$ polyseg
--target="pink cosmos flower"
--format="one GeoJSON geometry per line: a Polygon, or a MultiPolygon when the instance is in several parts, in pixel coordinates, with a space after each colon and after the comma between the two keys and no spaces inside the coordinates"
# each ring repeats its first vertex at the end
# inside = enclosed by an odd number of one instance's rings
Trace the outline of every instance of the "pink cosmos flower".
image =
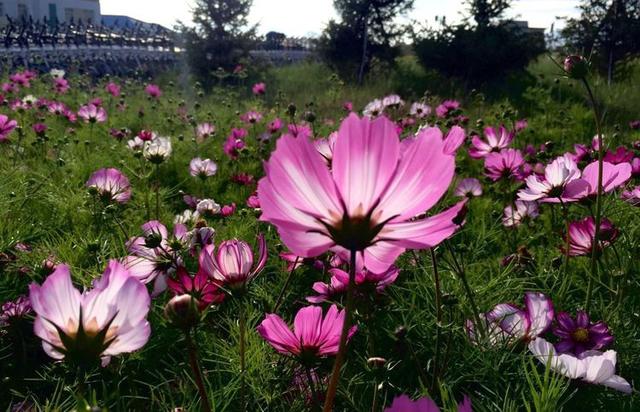
{"type": "Polygon", "coordinates": [[[234,203],[230,203],[232,204],[225,205],[221,207],[220,214],[224,217],[228,217],[234,214],[236,210],[236,204],[234,203]]]}
{"type": "Polygon", "coordinates": [[[21,296],[16,299],[12,301],[8,301],[2,304],[0,308],[0,328],[4,327],[18,320],[23,318],[33,311],[31,305],[29,298],[26,296],[21,296]]]}
{"type": "Polygon", "coordinates": [[[173,232],[173,236],[170,238],[166,227],[158,221],[150,221],[142,225],[143,236],[131,238],[127,243],[127,249],[131,255],[124,258],[124,263],[131,273],[135,277],[145,284],[154,281],[152,296],[157,296],[167,288],[167,275],[174,272],[183,263],[178,251],[188,242],[187,229],[183,224],[175,224],[173,232]]]}
{"type": "Polygon", "coordinates": [[[171,293],[175,296],[182,295],[189,295],[195,299],[198,309],[202,312],[209,306],[213,304],[220,304],[224,300],[225,294],[220,289],[219,285],[212,281],[204,271],[199,270],[194,277],[190,276],[186,269],[180,265],[176,272],[176,279],[170,278],[167,279],[167,284],[171,293]]]}
{"type": "Polygon", "coordinates": [[[311,137],[313,133],[311,128],[308,124],[304,123],[298,123],[294,124],[292,123],[287,126],[290,135],[296,137],[307,138],[311,137]]]}
{"type": "Polygon", "coordinates": [[[252,87],[252,91],[255,96],[264,95],[266,92],[266,84],[262,82],[258,83],[257,83],[252,87]]]}
{"type": "Polygon", "coordinates": [[[399,95],[394,94],[386,96],[382,99],[382,103],[385,108],[396,108],[400,107],[404,105],[404,102],[399,95]]]}
{"type": "Polygon", "coordinates": [[[48,105],[48,109],[49,113],[59,116],[63,115],[69,110],[65,104],[60,102],[52,102],[48,105]]]}
{"type": "Polygon", "coordinates": [[[113,82],[109,82],[105,87],[105,91],[113,97],[119,97],[121,93],[121,89],[119,85],[113,82]]]}
{"type": "Polygon", "coordinates": [[[515,137],[515,133],[512,131],[508,131],[503,125],[497,130],[492,127],[486,127],[484,130],[484,135],[486,139],[486,142],[481,139],[477,136],[473,136],[471,144],[472,146],[469,150],[469,155],[473,158],[478,159],[483,158],[493,152],[499,152],[509,146],[515,137]]]}
{"type": "Polygon", "coordinates": [[[353,103],[350,101],[345,101],[342,106],[343,110],[349,113],[353,111],[353,103]]]}
{"type": "Polygon", "coordinates": [[[535,219],[539,214],[537,202],[516,200],[513,205],[506,206],[503,212],[503,218],[502,222],[505,227],[514,227],[519,226],[527,219],[535,219]]]}
{"type": "MultiPolygon", "coordinates": [[[[395,398],[390,406],[386,408],[384,412],[440,412],[440,409],[437,405],[431,398],[425,397],[419,399],[413,402],[407,395],[402,395],[395,398]]],[[[464,400],[457,407],[457,412],[473,412],[470,399],[465,396],[464,400]]]]}
{"type": "Polygon", "coordinates": [[[28,88],[30,87],[30,83],[31,77],[27,74],[23,72],[19,72],[9,76],[10,81],[13,83],[22,87],[28,88]]]}
{"type": "Polygon", "coordinates": [[[155,140],[157,136],[153,131],[149,130],[142,130],[138,133],[137,137],[141,140],[145,142],[155,140]]]}
{"type": "Polygon", "coordinates": [[[607,151],[604,157],[604,161],[617,165],[623,163],[627,163],[631,161],[635,153],[631,150],[627,150],[624,146],[619,146],[615,152],[607,151]]]}
{"type": "Polygon", "coordinates": [[[621,196],[622,199],[634,206],[640,206],[640,186],[638,186],[630,190],[624,191],[621,196]]]}
{"type": "Polygon", "coordinates": [[[460,104],[458,101],[454,100],[444,100],[443,103],[436,108],[436,115],[440,118],[444,118],[448,117],[450,113],[459,109],[460,108],[460,104]]]}
{"type": "Polygon", "coordinates": [[[269,133],[274,134],[276,133],[282,128],[283,124],[282,120],[280,118],[276,118],[268,124],[267,128],[269,133]]]}
{"type": "Polygon", "coordinates": [[[54,273],[49,276],[41,286],[34,283],[30,285],[30,300],[34,311],[37,315],[34,325],[35,334],[43,340],[43,348],[48,355],[57,360],[66,359],[74,362],[89,363],[102,359],[103,366],[108,362],[111,356],[135,351],[145,345],[150,335],[150,326],[146,319],[150,304],[150,297],[145,287],[122,265],[113,259],[108,265],[102,277],[93,282],[93,288],[80,293],[72,284],[69,267],[65,265],[58,265],[54,273]]]}
{"type": "Polygon", "coordinates": [[[229,135],[227,139],[223,145],[223,151],[230,159],[235,160],[239,157],[240,153],[246,146],[246,144],[243,139],[234,137],[233,135],[229,135]]]}
{"type": "Polygon", "coordinates": [[[496,305],[491,311],[486,314],[487,320],[498,325],[502,331],[510,338],[528,341],[532,340],[548,331],[554,318],[554,309],[551,300],[543,294],[538,292],[527,292],[524,297],[525,307],[521,308],[511,303],[504,303],[496,305]]]}
{"type": "Polygon", "coordinates": [[[132,151],[141,153],[144,147],[145,143],[144,141],[137,136],[132,139],[128,140],[127,145],[132,151]]]}
{"type": "Polygon", "coordinates": [[[215,131],[215,127],[213,124],[207,123],[202,123],[197,126],[196,131],[196,136],[199,142],[201,142],[214,135],[215,131]]]}
{"type": "Polygon", "coordinates": [[[314,141],[314,145],[316,149],[322,156],[324,158],[328,165],[330,165],[333,158],[333,153],[335,146],[337,140],[338,134],[337,132],[333,132],[326,138],[322,138],[314,141]]]}
{"type": "Polygon", "coordinates": [[[385,109],[385,106],[382,100],[376,99],[366,105],[363,111],[363,116],[374,118],[379,116],[383,114],[385,109]]]}
{"type": "Polygon", "coordinates": [[[254,263],[254,256],[251,248],[246,242],[236,239],[224,241],[218,246],[217,252],[214,245],[205,246],[199,257],[200,268],[206,272],[209,276],[234,290],[244,289],[249,282],[263,270],[267,259],[266,241],[261,233],[258,237],[258,261],[254,263]]]}
{"type": "MultiPolygon", "coordinates": [[[[356,277],[355,281],[356,287],[356,293],[361,293],[366,294],[372,290],[379,294],[383,292],[390,284],[394,283],[399,274],[399,269],[394,266],[390,266],[384,273],[376,274],[366,270],[356,272],[356,277]]],[[[312,289],[319,295],[313,296],[309,296],[305,299],[311,303],[320,303],[334,299],[336,295],[346,293],[349,281],[349,274],[338,268],[333,268],[328,271],[332,275],[330,285],[322,282],[315,282],[312,289]]]]}
{"type": "Polygon", "coordinates": [[[85,185],[89,189],[97,192],[100,198],[108,202],[114,202],[124,204],[130,200],[131,196],[131,189],[129,180],[124,174],[117,169],[113,168],[103,168],[93,173],[85,185]]]}
{"type": "Polygon", "coordinates": [[[430,115],[432,111],[431,107],[426,104],[420,102],[417,102],[413,103],[410,109],[410,115],[420,119],[430,115]]]}
{"type": "Polygon", "coordinates": [[[581,179],[581,173],[576,163],[571,156],[566,155],[557,158],[547,166],[546,165],[544,179],[540,180],[536,175],[532,175],[526,178],[527,187],[517,193],[520,200],[533,201],[537,200],[543,202],[555,203],[576,201],[582,194],[588,191],[589,185],[586,181],[581,179]]]}
{"type": "MultiPolygon", "coordinates": [[[[590,256],[592,252],[593,243],[595,235],[595,221],[590,215],[582,220],[573,222],[569,224],[569,256],[590,256]]],[[[600,252],[616,240],[618,235],[618,231],[610,220],[603,218],[601,222],[599,234],[600,239],[596,251],[600,252]]],[[[565,253],[564,246],[560,249],[565,253]]]]}
{"type": "MultiPolygon", "coordinates": [[[[277,314],[268,314],[257,329],[258,333],[281,354],[298,357],[305,361],[312,361],[320,357],[334,356],[338,351],[341,331],[345,318],[345,312],[332,305],[323,318],[322,308],[318,306],[310,306],[300,309],[295,317],[293,332],[289,327],[277,314]]],[[[357,329],[354,325],[349,331],[348,338],[350,339],[357,329]]]]}
{"type": "Polygon", "coordinates": [[[383,273],[404,250],[433,247],[452,235],[462,223],[459,216],[465,201],[435,216],[414,220],[416,216],[433,207],[447,190],[454,174],[456,145],[451,144],[456,132],[445,139],[438,128],[423,129],[416,137],[400,142],[393,123],[384,117],[373,120],[352,114],[342,124],[336,140],[331,169],[309,139],[285,135],[278,140],[276,149],[265,166],[266,176],[259,181],[258,190],[262,212],[261,220],[270,222],[276,226],[283,242],[293,253],[303,257],[317,256],[331,249],[345,255],[350,251],[357,252],[358,267],[364,266],[376,273],[383,273]]]}
{"type": "Polygon", "coordinates": [[[240,116],[240,119],[244,122],[249,124],[253,124],[257,123],[261,121],[263,117],[262,114],[256,111],[249,111],[240,116]]]}
{"type": "Polygon", "coordinates": [[[479,180],[475,178],[466,178],[460,181],[460,182],[454,191],[454,195],[460,197],[476,197],[481,196],[483,192],[482,187],[479,180]]]}
{"type": "Polygon", "coordinates": [[[66,79],[62,78],[58,78],[53,80],[55,93],[64,94],[68,91],[70,87],[69,83],[66,79]]]}
{"type": "Polygon", "coordinates": [[[528,121],[525,119],[520,119],[515,122],[515,131],[518,132],[519,132],[527,128],[528,126],[528,121]]]}
{"type": "Polygon", "coordinates": [[[149,97],[156,99],[157,99],[162,96],[162,92],[159,86],[154,84],[149,84],[145,89],[145,91],[149,97]]]}
{"type": "Polygon", "coordinates": [[[246,203],[247,207],[254,209],[259,209],[260,207],[260,203],[259,198],[256,191],[253,194],[248,197],[246,203]]]}
{"type": "Polygon", "coordinates": [[[500,152],[493,152],[488,154],[485,158],[484,167],[485,171],[485,175],[495,182],[503,178],[508,179],[521,180],[522,173],[522,169],[525,164],[522,154],[518,149],[505,149],[500,152]]]}
{"type": "Polygon", "coordinates": [[[7,141],[9,134],[18,126],[17,121],[9,119],[10,118],[5,115],[0,114],[0,143],[7,141]]]}
{"type": "Polygon", "coordinates": [[[78,112],[78,116],[83,119],[87,123],[104,123],[107,119],[107,114],[104,109],[93,104],[89,104],[81,107],[78,112]]]}
{"type": "Polygon", "coordinates": [[[36,135],[41,137],[44,136],[48,128],[46,124],[42,123],[35,123],[32,127],[32,129],[36,135]]]}
{"type": "Polygon", "coordinates": [[[209,159],[202,159],[198,157],[191,160],[189,168],[191,176],[203,178],[209,177],[215,175],[217,171],[217,164],[209,159]]]}
{"type": "Polygon", "coordinates": [[[199,200],[196,206],[196,211],[202,216],[213,217],[217,215],[221,212],[221,206],[212,199],[203,199],[199,200]]]}
{"type": "Polygon", "coordinates": [[[542,338],[538,338],[528,344],[529,351],[544,365],[547,365],[552,370],[571,379],[578,379],[588,383],[603,385],[628,394],[632,393],[632,387],[625,379],[615,374],[617,359],[617,354],[614,350],[609,350],[603,353],[598,351],[587,351],[578,356],[570,354],[558,354],[552,344],[542,338]]]}
{"type": "MultiPolygon", "coordinates": [[[[602,193],[608,193],[625,184],[631,178],[632,166],[628,163],[621,163],[616,165],[603,161],[602,193]]],[[[588,185],[586,190],[581,190],[577,193],[570,196],[574,198],[580,199],[597,196],[598,188],[598,162],[595,161],[585,167],[581,177],[588,185]]]]}

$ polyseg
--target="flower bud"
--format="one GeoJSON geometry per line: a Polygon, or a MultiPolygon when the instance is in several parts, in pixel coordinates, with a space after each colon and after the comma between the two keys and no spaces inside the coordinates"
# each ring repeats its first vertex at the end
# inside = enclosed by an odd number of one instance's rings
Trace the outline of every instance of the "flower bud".
{"type": "Polygon", "coordinates": [[[582,56],[578,55],[570,55],[565,58],[564,63],[564,69],[568,76],[573,79],[584,79],[587,75],[589,71],[589,64],[587,60],[582,56]]]}
{"type": "Polygon", "coordinates": [[[198,308],[199,301],[190,295],[184,294],[173,297],[166,305],[164,311],[165,317],[175,326],[182,329],[189,329],[197,325],[200,319],[200,314],[198,308]]]}

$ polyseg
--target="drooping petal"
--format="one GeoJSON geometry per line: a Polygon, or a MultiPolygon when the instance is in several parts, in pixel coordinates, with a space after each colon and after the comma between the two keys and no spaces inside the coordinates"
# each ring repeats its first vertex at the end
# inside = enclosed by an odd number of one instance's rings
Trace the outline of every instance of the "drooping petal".
{"type": "Polygon", "coordinates": [[[530,321],[530,326],[528,334],[530,338],[534,338],[543,334],[549,329],[553,321],[554,315],[554,311],[552,302],[548,297],[541,293],[537,292],[527,292],[524,299],[528,317],[530,321]]]}

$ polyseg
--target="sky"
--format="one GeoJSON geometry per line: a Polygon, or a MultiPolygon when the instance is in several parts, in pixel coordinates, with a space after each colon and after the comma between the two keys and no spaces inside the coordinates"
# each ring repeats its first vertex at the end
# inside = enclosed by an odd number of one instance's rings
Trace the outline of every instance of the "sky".
{"type": "MultiPolygon", "coordinates": [[[[273,30],[285,33],[289,36],[303,36],[319,34],[329,20],[336,17],[332,0],[254,0],[249,18],[250,22],[259,24],[259,33],[263,34],[273,30]]],[[[102,14],[118,14],[127,15],[148,22],[161,24],[170,28],[178,19],[186,23],[191,22],[191,14],[192,0],[101,0],[102,14]]],[[[578,15],[577,5],[579,0],[515,0],[507,16],[529,21],[531,27],[542,27],[548,29],[558,16],[569,17],[578,15]]],[[[414,10],[399,20],[407,23],[414,21],[433,23],[435,16],[446,16],[447,21],[460,20],[460,12],[464,9],[463,0],[415,0],[414,10]]],[[[556,27],[561,27],[563,23],[556,23],[556,27]]]]}

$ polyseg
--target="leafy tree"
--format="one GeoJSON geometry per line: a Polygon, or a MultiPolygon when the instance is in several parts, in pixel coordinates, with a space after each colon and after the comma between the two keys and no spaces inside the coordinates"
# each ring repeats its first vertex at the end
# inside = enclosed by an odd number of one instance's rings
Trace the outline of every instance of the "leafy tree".
{"type": "Polygon", "coordinates": [[[619,63],[640,53],[640,0],[584,0],[580,6],[581,12],[580,17],[568,20],[567,25],[563,31],[568,47],[574,51],[592,55],[595,66],[607,72],[608,80],[612,81],[619,63]]]}
{"type": "Polygon", "coordinates": [[[414,0],[334,0],[334,6],[340,16],[340,21],[330,21],[320,40],[320,48],[326,61],[344,77],[351,78],[357,77],[359,82],[362,82],[363,76],[370,68],[374,58],[386,62],[392,62],[398,54],[397,43],[405,32],[404,28],[393,22],[396,17],[412,9],[414,0]]]}
{"type": "Polygon", "coordinates": [[[511,20],[501,18],[509,6],[511,0],[468,0],[468,15],[461,24],[449,25],[443,21],[439,29],[427,29],[414,34],[414,49],[420,61],[425,67],[434,69],[447,76],[462,80],[466,86],[476,86],[502,77],[510,72],[524,69],[530,61],[545,50],[544,33],[534,34],[511,20]]]}
{"type": "Polygon", "coordinates": [[[193,15],[194,28],[182,26],[188,58],[195,76],[206,86],[210,86],[213,80],[212,72],[231,71],[240,63],[243,58],[247,58],[255,37],[256,26],[249,26],[247,19],[253,0],[196,0],[193,15]]]}

